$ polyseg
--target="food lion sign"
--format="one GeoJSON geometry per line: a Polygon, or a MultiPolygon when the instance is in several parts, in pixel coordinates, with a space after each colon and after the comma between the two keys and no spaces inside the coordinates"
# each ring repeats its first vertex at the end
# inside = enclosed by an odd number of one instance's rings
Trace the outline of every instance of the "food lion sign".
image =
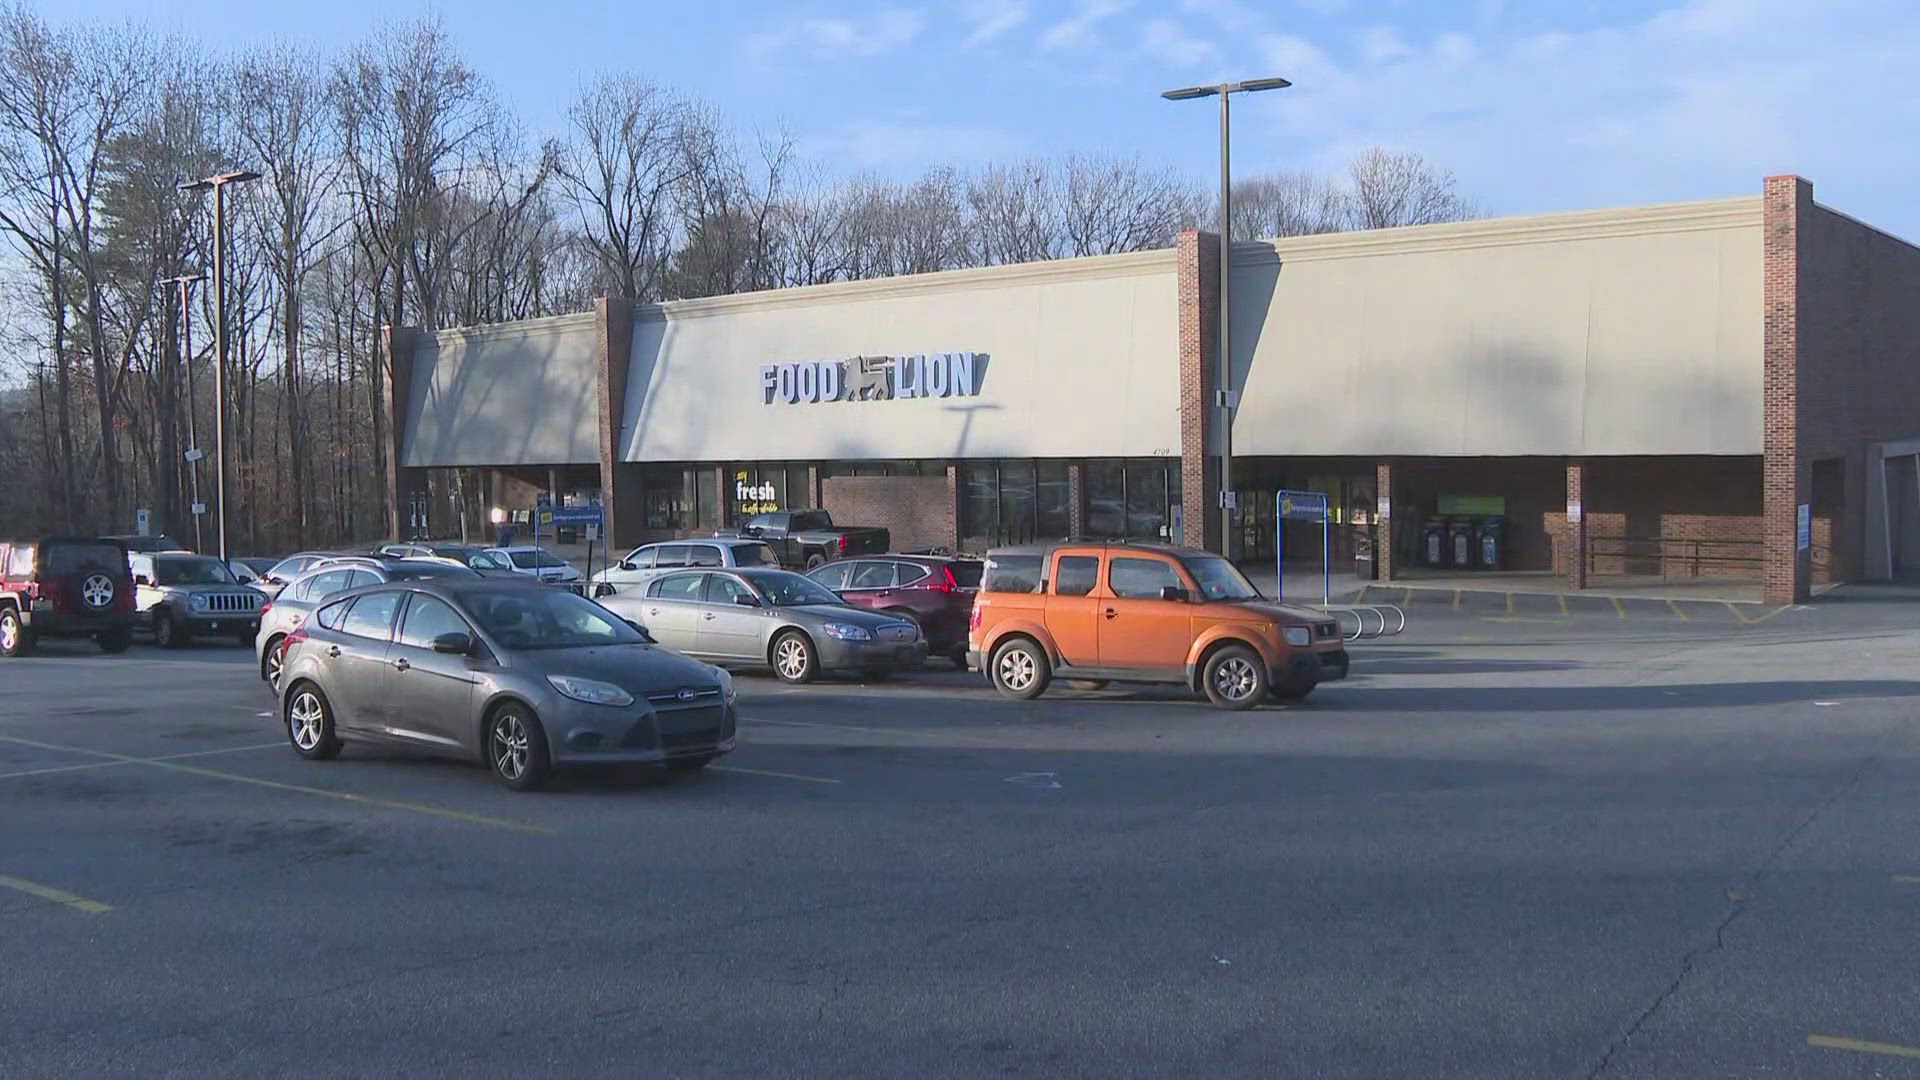
{"type": "Polygon", "coordinates": [[[860,356],[844,360],[790,362],[759,366],[760,396],[764,405],[927,398],[973,397],[979,395],[979,354],[972,352],[946,352],[899,356],[860,356]]]}

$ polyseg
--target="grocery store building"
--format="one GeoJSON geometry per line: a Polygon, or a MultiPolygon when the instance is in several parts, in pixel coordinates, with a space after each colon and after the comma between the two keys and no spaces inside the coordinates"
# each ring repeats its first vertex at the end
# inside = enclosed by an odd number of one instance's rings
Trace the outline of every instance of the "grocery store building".
{"type": "Polygon", "coordinates": [[[650,305],[605,299],[591,313],[428,334],[394,328],[390,476],[398,534],[424,498],[433,469],[484,469],[487,504],[524,511],[540,498],[602,504],[613,548],[709,530],[764,508],[825,507],[844,523],[889,526],[899,547],[977,550],[993,543],[1070,535],[1174,539],[1216,549],[1230,526],[1240,558],[1273,559],[1275,491],[1312,488],[1330,495],[1334,558],[1387,579],[1496,572],[1428,540],[1500,522],[1497,570],[1585,588],[1616,581],[1719,579],[1757,584],[1776,603],[1802,599],[1824,582],[1920,575],[1920,249],[1817,203],[1805,179],[1778,175],[1749,197],[1240,243],[1233,246],[1231,364],[1239,398],[1232,431],[1237,512],[1220,510],[1213,401],[1219,289],[1217,236],[1187,232],[1173,249],[836,284],[650,305]]]}

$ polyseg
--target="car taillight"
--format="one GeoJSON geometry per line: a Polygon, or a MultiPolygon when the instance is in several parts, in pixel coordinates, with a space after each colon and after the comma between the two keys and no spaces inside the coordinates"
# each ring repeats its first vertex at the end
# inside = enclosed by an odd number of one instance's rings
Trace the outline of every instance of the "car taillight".
{"type": "Polygon", "coordinates": [[[837,538],[837,550],[842,555],[847,554],[849,538],[845,535],[842,535],[837,538]]]}
{"type": "Polygon", "coordinates": [[[115,610],[123,614],[130,614],[136,611],[134,591],[128,584],[116,588],[115,599],[115,610]]]}
{"type": "Polygon", "coordinates": [[[941,593],[951,593],[957,590],[958,584],[952,573],[951,569],[942,567],[940,578],[931,578],[924,587],[930,591],[941,593]]]}
{"type": "Polygon", "coordinates": [[[59,608],[67,606],[69,601],[65,582],[59,578],[41,583],[40,593],[42,598],[52,606],[59,608]]]}
{"type": "Polygon", "coordinates": [[[982,624],[982,612],[978,600],[970,610],[969,625],[970,631],[979,629],[982,624]]]}

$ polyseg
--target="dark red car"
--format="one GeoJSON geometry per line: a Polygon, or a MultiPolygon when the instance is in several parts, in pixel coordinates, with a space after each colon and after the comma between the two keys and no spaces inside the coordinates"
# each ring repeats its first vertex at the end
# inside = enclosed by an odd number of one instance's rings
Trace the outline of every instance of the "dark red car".
{"type": "Polygon", "coordinates": [[[945,656],[965,670],[969,618],[982,575],[983,563],[978,560],[912,555],[889,555],[848,558],[817,568],[806,576],[840,595],[850,604],[910,618],[919,624],[928,643],[930,656],[945,656]]]}

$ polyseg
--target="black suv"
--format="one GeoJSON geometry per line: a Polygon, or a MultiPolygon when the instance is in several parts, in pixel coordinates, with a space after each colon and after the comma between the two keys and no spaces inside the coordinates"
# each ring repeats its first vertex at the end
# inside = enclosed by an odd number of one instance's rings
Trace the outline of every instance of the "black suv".
{"type": "Polygon", "coordinates": [[[123,541],[111,538],[83,537],[58,537],[35,540],[0,541],[0,656],[12,657],[30,652],[39,639],[55,637],[92,637],[106,653],[119,653],[128,649],[137,615],[128,551],[123,541]]]}

